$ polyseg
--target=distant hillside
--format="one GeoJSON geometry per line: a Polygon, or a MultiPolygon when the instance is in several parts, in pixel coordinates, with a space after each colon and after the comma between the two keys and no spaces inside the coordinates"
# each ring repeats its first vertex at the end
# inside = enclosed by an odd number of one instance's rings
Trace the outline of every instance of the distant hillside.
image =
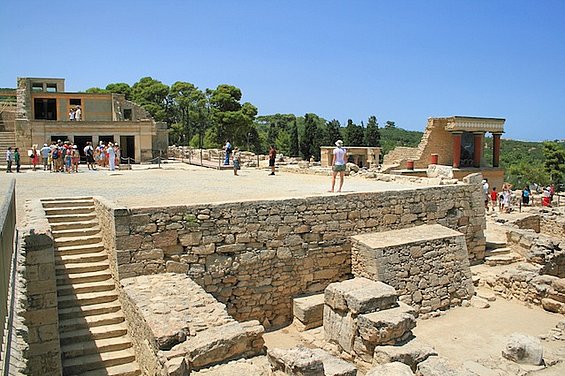
{"type": "Polygon", "coordinates": [[[423,134],[423,132],[415,131],[409,131],[401,128],[395,127],[389,128],[380,128],[381,140],[382,153],[383,155],[387,153],[393,149],[398,146],[415,147],[419,144],[423,134]]]}

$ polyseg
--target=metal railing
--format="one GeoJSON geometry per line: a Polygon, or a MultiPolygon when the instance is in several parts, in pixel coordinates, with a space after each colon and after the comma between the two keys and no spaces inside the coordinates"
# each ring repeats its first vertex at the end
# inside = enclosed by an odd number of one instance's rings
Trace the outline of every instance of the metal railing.
{"type": "Polygon", "coordinates": [[[8,182],[0,185],[0,253],[1,261],[0,268],[0,348],[4,350],[0,353],[1,369],[7,374],[10,358],[11,343],[13,327],[15,295],[16,257],[15,246],[16,232],[15,179],[10,179],[8,182]]]}

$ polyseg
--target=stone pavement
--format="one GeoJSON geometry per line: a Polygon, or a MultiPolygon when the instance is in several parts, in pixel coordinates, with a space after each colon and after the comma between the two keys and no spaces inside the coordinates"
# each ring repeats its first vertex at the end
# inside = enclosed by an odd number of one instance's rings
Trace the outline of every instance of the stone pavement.
{"type": "MultiPolygon", "coordinates": [[[[269,199],[299,198],[322,195],[339,195],[326,192],[330,187],[330,176],[323,176],[285,173],[269,176],[266,170],[246,169],[240,170],[240,176],[234,176],[232,171],[220,171],[177,163],[167,163],[160,170],[153,166],[133,166],[133,170],[116,171],[112,173],[107,170],[90,171],[83,166],[78,174],[51,173],[42,171],[28,171],[18,174],[10,174],[0,175],[13,177],[17,180],[16,189],[19,224],[23,219],[23,209],[25,200],[34,198],[88,196],[102,196],[127,207],[165,206],[169,205],[243,201],[269,199]]],[[[356,178],[345,178],[344,193],[413,189],[412,185],[356,178]]]]}

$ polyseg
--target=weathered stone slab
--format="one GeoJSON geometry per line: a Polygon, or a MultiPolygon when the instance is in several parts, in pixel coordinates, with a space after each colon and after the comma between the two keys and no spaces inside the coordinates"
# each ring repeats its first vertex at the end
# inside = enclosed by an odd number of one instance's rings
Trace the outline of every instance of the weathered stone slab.
{"type": "Polygon", "coordinates": [[[233,322],[217,327],[213,327],[202,332],[195,337],[189,338],[184,342],[174,347],[171,351],[182,351],[186,353],[185,357],[192,369],[197,369],[228,360],[240,357],[256,355],[260,354],[263,350],[264,343],[262,336],[264,332],[264,328],[255,320],[241,323],[233,322]]]}
{"type": "Polygon", "coordinates": [[[382,364],[394,362],[400,362],[409,366],[415,372],[418,364],[431,356],[437,355],[437,353],[432,346],[416,338],[415,338],[410,341],[402,345],[384,345],[375,347],[373,359],[373,364],[382,364]]]}
{"type": "Polygon", "coordinates": [[[350,352],[353,350],[353,346],[355,335],[357,331],[357,324],[351,313],[352,312],[338,311],[339,310],[334,311],[330,306],[326,305],[324,307],[324,314],[323,323],[325,339],[331,341],[338,343],[345,351],[350,352]]]}
{"type": "Polygon", "coordinates": [[[390,308],[396,305],[397,297],[395,289],[384,283],[367,279],[362,277],[329,284],[325,291],[325,303],[335,310],[350,311],[355,314],[368,313],[390,308]]]}
{"type": "Polygon", "coordinates": [[[313,349],[312,352],[316,355],[322,360],[324,369],[324,376],[357,376],[357,370],[354,365],[334,356],[323,350],[319,349],[313,349]]]}
{"type": "Polygon", "coordinates": [[[378,365],[370,370],[365,376],[412,376],[414,375],[410,367],[405,364],[398,362],[394,362],[386,364],[378,365]]]}
{"type": "Polygon", "coordinates": [[[357,319],[359,335],[363,340],[375,345],[386,344],[393,342],[397,339],[401,338],[408,332],[416,326],[416,321],[414,316],[415,311],[412,307],[400,302],[399,307],[367,314],[359,315],[357,319]]]}
{"type": "Polygon", "coordinates": [[[461,373],[455,368],[444,358],[435,356],[432,356],[424,361],[418,364],[416,374],[418,376],[459,376],[461,373]]]}
{"type": "Polygon", "coordinates": [[[288,375],[297,376],[324,376],[324,368],[322,360],[310,350],[302,347],[299,347],[291,349],[269,349],[267,355],[272,371],[281,371],[288,375]]]}
{"type": "Polygon", "coordinates": [[[510,336],[505,347],[502,352],[502,356],[505,358],[520,364],[541,365],[543,361],[543,348],[539,339],[535,337],[519,333],[515,333],[510,336]]]}
{"type": "Polygon", "coordinates": [[[322,325],[323,321],[324,293],[310,296],[297,298],[293,299],[293,312],[294,318],[302,324],[301,329],[306,330],[314,328],[322,325]]]}

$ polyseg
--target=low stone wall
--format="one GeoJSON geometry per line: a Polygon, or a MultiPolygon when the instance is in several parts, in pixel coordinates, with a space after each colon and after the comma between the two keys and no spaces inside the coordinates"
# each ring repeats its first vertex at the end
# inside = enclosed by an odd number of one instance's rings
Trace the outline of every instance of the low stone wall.
{"type": "Polygon", "coordinates": [[[555,237],[562,239],[565,239],[565,210],[541,208],[539,212],[540,216],[540,230],[542,234],[555,237]]]}
{"type": "Polygon", "coordinates": [[[401,301],[412,306],[421,314],[460,305],[462,300],[470,298],[474,293],[465,241],[463,234],[437,224],[417,226],[413,228],[354,236],[352,248],[352,269],[355,276],[383,282],[395,288],[401,301]]]}
{"type": "Polygon", "coordinates": [[[542,267],[541,274],[547,274],[562,278],[565,277],[565,250],[563,247],[565,244],[562,238],[561,239],[538,234],[530,230],[525,230],[510,228],[507,232],[507,237],[508,243],[512,245],[513,249],[524,257],[528,262],[540,265],[542,267]]]}
{"type": "Polygon", "coordinates": [[[22,352],[27,361],[27,373],[33,375],[60,376],[62,372],[61,353],[59,338],[59,331],[55,266],[54,251],[54,243],[50,229],[39,200],[28,202],[26,209],[26,218],[28,222],[20,232],[21,240],[20,244],[22,257],[18,267],[19,272],[25,281],[25,291],[19,292],[27,298],[20,301],[23,306],[19,308],[24,310],[21,314],[25,328],[17,328],[26,332],[24,336],[29,347],[22,352]]]}
{"type": "Polygon", "coordinates": [[[508,222],[508,223],[516,226],[521,229],[527,230],[528,229],[535,231],[536,233],[540,233],[540,216],[536,214],[525,214],[517,218],[512,220],[508,222]]]}
{"type": "Polygon", "coordinates": [[[108,241],[118,279],[148,274],[170,272],[185,273],[217,299],[227,305],[228,312],[240,321],[256,319],[266,326],[286,324],[292,317],[292,297],[302,294],[322,291],[329,283],[346,279],[351,276],[349,236],[363,233],[410,227],[427,223],[437,223],[464,233],[470,258],[474,263],[484,258],[485,241],[483,231],[485,226],[484,209],[479,185],[459,185],[420,187],[414,190],[350,194],[281,200],[133,209],[110,208],[104,209],[113,214],[99,218],[103,227],[116,234],[115,242],[108,241]]]}

